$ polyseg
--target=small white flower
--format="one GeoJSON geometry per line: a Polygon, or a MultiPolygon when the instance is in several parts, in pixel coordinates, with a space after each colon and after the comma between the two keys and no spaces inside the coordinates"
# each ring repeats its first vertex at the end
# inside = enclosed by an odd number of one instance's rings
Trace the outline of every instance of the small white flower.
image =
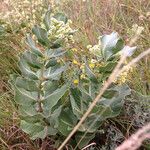
{"type": "Polygon", "coordinates": [[[97,60],[95,59],[91,59],[91,63],[97,63],[97,60]]]}
{"type": "Polygon", "coordinates": [[[87,45],[87,49],[88,49],[92,48],[92,45],[87,45]]]}

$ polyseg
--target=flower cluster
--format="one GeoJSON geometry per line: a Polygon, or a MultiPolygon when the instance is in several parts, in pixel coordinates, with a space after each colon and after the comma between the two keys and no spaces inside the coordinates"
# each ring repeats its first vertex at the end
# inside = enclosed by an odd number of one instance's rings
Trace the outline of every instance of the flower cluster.
{"type": "Polygon", "coordinates": [[[129,36],[129,37],[128,41],[136,36],[139,37],[142,32],[144,31],[144,27],[142,26],[137,25],[139,24],[133,24],[131,29],[130,27],[127,31],[127,32],[129,36]]]}
{"type": "MultiPolygon", "coordinates": [[[[130,75],[133,71],[133,68],[131,67],[129,67],[125,70],[127,71],[122,72],[117,78],[114,82],[119,84],[123,84],[124,83],[129,79],[130,75]]],[[[125,61],[124,65],[127,65],[128,63],[129,62],[125,61]]]]}
{"type": "Polygon", "coordinates": [[[133,24],[132,27],[131,32],[132,30],[133,34],[138,35],[142,34],[141,33],[144,29],[144,27],[142,26],[138,26],[137,24],[133,24]]]}
{"type": "Polygon", "coordinates": [[[73,43],[74,42],[73,37],[73,35],[72,34],[76,31],[74,30],[69,26],[72,24],[72,21],[70,20],[67,21],[67,23],[65,23],[62,21],[60,21],[56,19],[53,17],[51,17],[51,24],[48,34],[48,38],[49,36],[50,41],[54,41],[58,39],[61,40],[62,40],[67,43],[68,41],[69,43],[69,41],[73,43]]]}
{"type": "Polygon", "coordinates": [[[89,45],[88,44],[87,49],[89,49],[90,52],[95,55],[99,57],[100,55],[101,57],[101,44],[100,39],[98,43],[99,44],[92,46],[93,45],[89,45]]]}

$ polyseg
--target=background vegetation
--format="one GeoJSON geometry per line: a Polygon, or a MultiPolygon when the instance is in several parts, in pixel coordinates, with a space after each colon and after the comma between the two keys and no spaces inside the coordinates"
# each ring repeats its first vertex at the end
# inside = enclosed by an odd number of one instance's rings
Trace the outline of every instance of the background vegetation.
{"type": "MultiPolygon", "coordinates": [[[[26,32],[30,32],[33,24],[41,22],[41,16],[47,8],[50,3],[53,10],[57,11],[61,11],[68,15],[69,19],[73,21],[72,28],[78,29],[78,32],[76,33],[75,42],[72,48],[76,47],[76,55],[80,57],[80,56],[88,54],[87,45],[92,45],[96,44],[98,36],[107,33],[111,33],[112,31],[116,31],[128,42],[132,37],[136,29],[136,24],[143,27],[144,29],[141,36],[135,45],[138,45],[138,49],[134,57],[138,54],[146,49],[150,46],[150,0],[107,0],[109,1],[101,0],[65,0],[61,1],[31,0],[32,1],[25,0],[21,1],[17,0],[1,0],[0,3],[0,44],[0,67],[1,71],[0,76],[0,100],[1,104],[0,109],[0,149],[40,149],[52,148],[53,142],[51,138],[49,137],[42,141],[41,140],[31,141],[28,136],[21,131],[18,126],[18,117],[15,104],[13,98],[13,94],[8,83],[8,78],[11,73],[20,73],[17,64],[18,56],[19,52],[24,51],[26,47],[24,36],[26,32]]],[[[120,116],[109,120],[104,125],[107,134],[97,133],[96,141],[98,145],[97,148],[102,149],[113,149],[125,139],[131,135],[134,131],[145,124],[145,123],[150,121],[150,65],[149,56],[147,56],[138,63],[126,77],[126,82],[132,89],[132,96],[127,99],[124,107],[120,116]]],[[[146,142],[141,149],[150,149],[150,144],[146,142]]]]}

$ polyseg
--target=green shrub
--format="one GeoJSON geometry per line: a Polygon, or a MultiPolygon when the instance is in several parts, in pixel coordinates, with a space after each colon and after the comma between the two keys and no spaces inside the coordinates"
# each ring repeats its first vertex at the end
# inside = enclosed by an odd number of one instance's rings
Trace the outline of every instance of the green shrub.
{"type": "MultiPolygon", "coordinates": [[[[21,73],[20,77],[15,74],[11,76],[10,82],[15,92],[15,100],[18,105],[18,110],[21,120],[21,129],[30,136],[32,140],[39,138],[43,139],[47,136],[53,135],[53,137],[59,136],[61,140],[67,136],[81,118],[97,95],[101,87],[111,73],[124,50],[131,51],[136,48],[125,47],[122,39],[114,32],[108,35],[104,35],[99,39],[99,43],[96,50],[91,45],[90,48],[93,54],[91,54],[95,61],[95,65],[91,65],[89,58],[83,56],[83,57],[80,63],[75,60],[70,61],[70,57],[73,57],[73,52],[69,49],[65,49],[67,44],[71,44],[72,40],[72,36],[75,30],[71,29],[67,18],[64,14],[58,13],[54,15],[49,11],[47,11],[43,22],[44,26],[35,25],[32,30],[32,31],[36,38],[37,42],[29,35],[27,37],[27,43],[30,49],[25,51],[20,55],[19,66],[21,73]]],[[[78,142],[78,147],[81,148],[87,144],[90,140],[94,138],[95,134],[105,120],[112,117],[118,116],[124,103],[124,98],[131,93],[128,86],[124,84],[118,84],[114,82],[103,95],[103,96],[74,136],[75,142],[72,138],[72,142],[76,145],[78,142]]]]}

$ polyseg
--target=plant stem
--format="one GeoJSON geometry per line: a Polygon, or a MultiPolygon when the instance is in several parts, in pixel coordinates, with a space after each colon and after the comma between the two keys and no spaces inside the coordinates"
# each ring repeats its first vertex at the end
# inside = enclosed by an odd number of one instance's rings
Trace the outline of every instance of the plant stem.
{"type": "Polygon", "coordinates": [[[41,86],[42,82],[40,81],[39,85],[38,98],[38,107],[37,112],[43,112],[42,106],[41,103],[41,86]]]}
{"type": "Polygon", "coordinates": [[[44,76],[43,75],[45,66],[43,64],[43,67],[41,69],[41,74],[39,86],[38,97],[38,105],[37,112],[43,112],[42,103],[41,96],[42,88],[42,84],[44,80],[44,76]]]}

